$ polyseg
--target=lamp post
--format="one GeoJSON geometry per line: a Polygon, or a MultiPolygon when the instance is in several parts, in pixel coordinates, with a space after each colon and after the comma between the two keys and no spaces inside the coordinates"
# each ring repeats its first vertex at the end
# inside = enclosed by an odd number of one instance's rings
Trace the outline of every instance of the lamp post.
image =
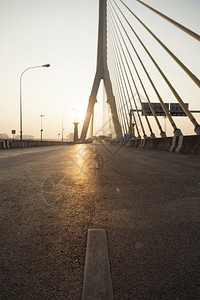
{"type": "Polygon", "coordinates": [[[44,115],[40,115],[41,119],[41,142],[42,140],[42,135],[43,131],[42,124],[42,117],[46,116],[44,115]]]}
{"type": "Polygon", "coordinates": [[[36,66],[30,67],[24,70],[21,75],[20,78],[20,139],[22,142],[22,77],[25,72],[30,69],[44,67],[50,67],[50,64],[44,64],[46,65],[36,66]]]}
{"type": "Polygon", "coordinates": [[[65,112],[75,110],[76,112],[76,109],[74,108],[72,109],[65,109],[67,110],[63,111],[62,116],[62,142],[63,140],[63,133],[64,129],[63,124],[64,114],[65,112]]]}

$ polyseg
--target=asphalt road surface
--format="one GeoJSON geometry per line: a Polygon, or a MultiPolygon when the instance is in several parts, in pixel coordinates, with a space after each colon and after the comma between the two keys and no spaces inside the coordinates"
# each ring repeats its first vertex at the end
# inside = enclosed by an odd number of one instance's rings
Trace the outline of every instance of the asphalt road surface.
{"type": "Polygon", "coordinates": [[[57,146],[39,148],[0,150],[0,177],[1,255],[1,299],[58,299],[77,300],[81,299],[87,235],[88,228],[103,228],[107,230],[107,237],[114,299],[126,299],[153,300],[157,299],[194,300],[200,299],[200,167],[200,158],[163,152],[97,144],[57,146]]]}

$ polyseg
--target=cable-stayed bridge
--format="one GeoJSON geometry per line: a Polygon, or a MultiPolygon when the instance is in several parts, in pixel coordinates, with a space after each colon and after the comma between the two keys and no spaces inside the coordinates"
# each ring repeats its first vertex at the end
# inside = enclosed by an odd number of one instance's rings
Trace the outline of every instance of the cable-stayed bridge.
{"type": "MultiPolygon", "coordinates": [[[[157,27],[157,20],[168,23],[190,42],[187,49],[194,43],[199,43],[199,35],[173,20],[169,15],[157,11],[141,1],[125,0],[100,0],[99,13],[99,35],[97,57],[97,68],[80,139],[84,142],[88,134],[93,136],[94,108],[100,81],[104,81],[105,112],[108,107],[110,118],[104,123],[116,139],[114,144],[101,143],[98,139],[90,143],[85,142],[69,143],[57,141],[0,141],[0,161],[1,267],[1,299],[33,299],[132,300],[176,299],[187,300],[200,299],[199,279],[200,275],[200,245],[199,241],[200,219],[200,157],[192,155],[173,154],[166,152],[124,147],[118,146],[128,135],[129,143],[151,145],[168,146],[168,140],[175,146],[176,140],[183,141],[184,123],[190,124],[194,134],[187,138],[197,147],[191,153],[200,155],[199,124],[193,113],[196,93],[192,96],[193,89],[199,92],[199,80],[186,61],[179,59],[175,51],[165,42],[165,38],[150,27],[157,27]],[[167,137],[167,131],[160,118],[164,116],[172,130],[173,137],[167,137]],[[156,15],[155,23],[147,19],[148,11],[156,15]],[[191,88],[191,103],[185,87],[187,81],[191,88]],[[170,56],[170,62],[162,63],[165,56],[170,56]],[[133,6],[138,3],[139,14],[133,6]],[[153,41],[158,44],[158,48],[154,48],[153,41]],[[136,28],[137,23],[141,26],[140,30],[136,28]],[[183,124],[177,122],[181,119],[183,124]]],[[[182,57],[191,56],[186,53],[182,57]]],[[[173,35],[171,31],[165,34],[173,35]]]]}
{"type": "Polygon", "coordinates": [[[198,64],[198,58],[192,58],[192,47],[199,47],[200,36],[196,33],[168,15],[154,8],[142,1],[100,0],[99,5],[99,25],[98,38],[97,67],[81,136],[81,141],[85,140],[87,133],[93,135],[94,113],[95,103],[100,81],[103,80],[115,137],[120,138],[127,136],[134,138],[160,137],[165,138],[168,134],[160,116],[166,118],[169,128],[174,136],[183,136],[184,127],[189,127],[194,134],[200,135],[200,125],[196,113],[199,113],[199,105],[196,97],[200,87],[200,80],[190,66],[192,59],[198,64]],[[191,101],[185,91],[185,84],[190,89],[191,101]],[[184,51],[184,41],[188,53],[181,55],[184,51]],[[179,53],[184,59],[179,58],[179,53]],[[89,123],[91,128],[88,132],[89,123]]]}

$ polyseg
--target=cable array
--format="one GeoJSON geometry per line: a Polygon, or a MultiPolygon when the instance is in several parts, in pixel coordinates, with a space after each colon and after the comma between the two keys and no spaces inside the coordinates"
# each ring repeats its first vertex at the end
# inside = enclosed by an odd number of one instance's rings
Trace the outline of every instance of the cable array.
{"type": "MultiPolygon", "coordinates": [[[[123,134],[129,134],[134,137],[140,138],[141,136],[145,138],[150,135],[153,139],[155,136],[154,129],[156,125],[161,137],[167,137],[163,129],[153,103],[160,103],[164,113],[173,129],[174,135],[178,136],[182,135],[181,129],[178,128],[172,115],[161,94],[158,80],[155,81],[155,76],[152,76],[152,68],[157,76],[168,91],[180,106],[182,110],[193,125],[196,133],[200,135],[200,127],[197,121],[168,77],[169,77],[159,64],[159,60],[154,57],[146,43],[146,41],[149,35],[171,59],[188,77],[196,86],[200,87],[200,81],[197,77],[166,45],[145,23],[123,0],[107,0],[107,54],[108,66],[114,91],[119,119],[122,127],[123,134]],[[148,105],[151,112],[151,116],[147,115],[143,98],[148,105]],[[134,26],[136,21],[140,25],[139,29],[134,26]],[[143,39],[141,32],[145,32],[145,36],[143,39]],[[133,117],[133,123],[130,122],[133,117]]],[[[199,36],[195,33],[141,1],[135,0],[137,2],[154,12],[186,33],[192,38],[198,40],[199,36]]]]}

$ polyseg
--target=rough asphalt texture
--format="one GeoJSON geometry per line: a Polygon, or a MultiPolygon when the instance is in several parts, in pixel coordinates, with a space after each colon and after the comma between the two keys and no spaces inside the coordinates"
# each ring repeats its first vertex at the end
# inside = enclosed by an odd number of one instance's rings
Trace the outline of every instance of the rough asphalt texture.
{"type": "Polygon", "coordinates": [[[163,152],[106,145],[92,144],[84,145],[61,146],[25,149],[0,150],[0,178],[1,254],[1,299],[59,299],[76,300],[81,298],[87,235],[88,228],[105,228],[107,232],[112,281],[115,299],[122,299],[154,300],[158,299],[183,300],[195,300],[200,299],[200,191],[200,158],[163,152]]]}

